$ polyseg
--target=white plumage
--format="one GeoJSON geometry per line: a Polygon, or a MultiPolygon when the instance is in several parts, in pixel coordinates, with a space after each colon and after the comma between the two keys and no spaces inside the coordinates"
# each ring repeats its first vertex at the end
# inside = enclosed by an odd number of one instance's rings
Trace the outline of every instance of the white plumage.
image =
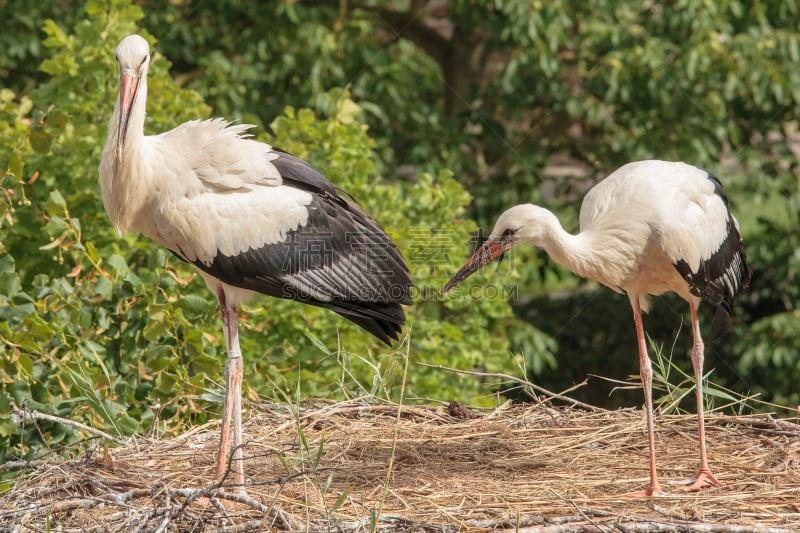
{"type": "Polygon", "coordinates": [[[226,393],[216,478],[221,481],[230,466],[237,487],[244,486],[241,446],[241,397],[242,359],[238,341],[236,306],[258,292],[331,309],[388,343],[397,339],[406,318],[401,304],[411,304],[411,278],[404,259],[387,235],[355,202],[344,196],[311,165],[270,145],[247,138],[250,125],[233,125],[221,119],[189,121],[164,134],[143,136],[150,56],[148,42],[136,34],[122,39],[116,51],[120,77],[120,91],[109,126],[108,137],[100,160],[99,177],[105,209],[120,235],[129,230],[138,231],[171,250],[177,257],[196,266],[221,304],[228,355],[226,367],[226,393]],[[232,455],[229,435],[233,433],[232,455]]]}
{"type": "Polygon", "coordinates": [[[527,243],[542,247],[555,261],[581,276],[594,279],[616,291],[627,293],[633,309],[639,349],[640,369],[645,393],[650,451],[650,483],[645,495],[663,494],[656,474],[652,404],[652,372],[646,350],[641,314],[649,309],[649,296],[673,291],[689,303],[694,337],[692,360],[695,373],[701,459],[698,474],[686,483],[689,490],[719,484],[709,470],[705,449],[702,389],[703,344],[696,312],[701,299],[718,306],[711,332],[712,339],[724,332],[730,324],[733,298],[739,288],[748,284],[751,273],[746,264],[737,222],[728,210],[727,201],[720,181],[705,170],[681,162],[641,161],[625,165],[594,186],[585,196],[580,213],[580,233],[573,235],[565,231],[553,213],[541,207],[529,204],[512,207],[501,215],[487,240],[442,289],[446,292],[484,265],[518,244],[527,243]]]}

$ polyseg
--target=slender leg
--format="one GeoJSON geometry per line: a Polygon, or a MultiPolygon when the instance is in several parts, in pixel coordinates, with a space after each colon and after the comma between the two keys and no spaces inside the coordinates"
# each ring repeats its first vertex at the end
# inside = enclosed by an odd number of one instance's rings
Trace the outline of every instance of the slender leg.
{"type": "Polygon", "coordinates": [[[688,480],[680,483],[685,490],[697,490],[713,486],[720,486],[721,484],[712,474],[707,460],[704,421],[703,376],[704,344],[701,337],[695,304],[690,301],[690,307],[694,341],[691,355],[696,383],[696,405],[698,420],[698,434],[700,450],[700,465],[697,474],[688,480]]]}
{"type": "Polygon", "coordinates": [[[648,488],[642,492],[633,493],[628,495],[633,497],[650,496],[661,496],[665,494],[662,490],[657,476],[655,454],[655,446],[652,391],[652,372],[651,363],[647,353],[646,344],[642,322],[640,301],[638,296],[632,296],[634,319],[638,344],[640,367],[640,373],[644,391],[648,433],[650,482],[648,488]]]}
{"type": "Polygon", "coordinates": [[[215,479],[219,482],[228,470],[229,461],[234,484],[239,492],[244,492],[244,482],[242,445],[241,411],[241,397],[243,362],[238,338],[237,317],[235,307],[226,305],[224,291],[220,287],[218,296],[223,319],[224,331],[228,354],[225,370],[226,380],[226,394],[224,402],[219,451],[215,479]],[[233,454],[231,458],[231,431],[233,435],[233,454]]]}

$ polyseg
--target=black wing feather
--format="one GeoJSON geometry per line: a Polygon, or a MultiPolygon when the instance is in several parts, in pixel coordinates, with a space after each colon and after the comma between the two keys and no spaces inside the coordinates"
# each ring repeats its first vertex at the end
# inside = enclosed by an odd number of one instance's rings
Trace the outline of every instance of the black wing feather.
{"type": "Polygon", "coordinates": [[[273,146],[271,150],[279,156],[271,162],[278,170],[281,175],[284,184],[300,189],[315,193],[324,192],[331,194],[336,195],[337,188],[323,175],[314,167],[307,162],[283,150],[273,146]]]}
{"type": "MultiPolygon", "coordinates": [[[[752,273],[746,262],[746,257],[742,244],[742,240],[735,218],[728,213],[726,237],[711,257],[702,261],[697,271],[693,273],[686,261],[680,260],[675,263],[675,267],[689,285],[689,289],[692,294],[717,307],[712,324],[710,337],[713,339],[723,334],[731,326],[733,309],[733,298],[740,288],[748,286],[752,273]]],[[[719,179],[708,172],[708,177],[714,184],[716,193],[727,207],[727,197],[719,179]]]]}
{"type": "MultiPolygon", "coordinates": [[[[389,344],[391,339],[397,339],[405,320],[402,304],[412,304],[411,292],[412,282],[408,268],[400,252],[385,232],[355,204],[347,201],[330,190],[319,190],[319,179],[303,174],[306,184],[317,190],[310,205],[307,224],[287,233],[285,241],[229,256],[218,254],[209,266],[198,260],[193,262],[197,267],[227,284],[280,298],[293,300],[333,310],[389,344]]],[[[282,172],[292,168],[297,169],[297,163],[293,161],[280,168],[282,172]]]]}

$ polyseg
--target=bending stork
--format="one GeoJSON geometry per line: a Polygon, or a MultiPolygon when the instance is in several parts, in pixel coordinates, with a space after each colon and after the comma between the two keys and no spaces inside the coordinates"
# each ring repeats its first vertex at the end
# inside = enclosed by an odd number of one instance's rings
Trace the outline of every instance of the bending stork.
{"type": "Polygon", "coordinates": [[[143,135],[147,93],[147,75],[150,59],[148,42],[139,35],[131,35],[123,39],[115,51],[119,69],[120,88],[99,167],[99,177],[105,209],[120,236],[130,229],[144,234],[198,269],[212,292],[217,296],[222,314],[228,354],[226,366],[226,390],[216,475],[218,482],[224,477],[230,460],[235,485],[243,488],[241,413],[242,357],[238,339],[236,306],[258,293],[328,308],[355,323],[388,344],[397,338],[406,319],[401,304],[410,304],[412,280],[402,255],[383,230],[354,202],[345,197],[311,165],[279,149],[247,138],[250,125],[233,125],[221,119],[190,121],[157,136],[143,135]]]}
{"type": "Polygon", "coordinates": [[[649,307],[648,296],[673,291],[689,303],[694,341],[691,354],[696,384],[696,401],[699,427],[700,465],[697,474],[683,484],[689,491],[719,484],[709,467],[706,455],[702,387],[704,348],[696,311],[701,299],[718,307],[710,330],[712,339],[724,333],[730,325],[734,296],[740,287],[746,287],[750,278],[737,221],[729,212],[727,199],[720,181],[705,170],[681,162],[641,161],[625,165],[594,186],[585,196],[580,212],[580,232],[576,235],[566,233],[553,213],[541,207],[529,204],[512,207],[501,215],[488,239],[442,289],[445,293],[484,265],[518,244],[529,243],[542,247],[555,261],[581,276],[591,278],[617,291],[627,293],[631,302],[638,343],[640,370],[646,405],[650,466],[650,483],[643,496],[664,495],[656,474],[651,365],[647,352],[641,316],[649,307]]]}

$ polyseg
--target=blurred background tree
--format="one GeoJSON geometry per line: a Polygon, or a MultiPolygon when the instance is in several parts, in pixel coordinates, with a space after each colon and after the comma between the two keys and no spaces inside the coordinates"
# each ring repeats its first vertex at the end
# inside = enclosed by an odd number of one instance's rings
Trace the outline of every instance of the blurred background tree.
{"type": "MultiPolygon", "coordinates": [[[[96,166],[117,89],[113,50],[120,38],[136,30],[146,35],[154,50],[147,130],[156,133],[191,118],[221,116],[258,125],[264,139],[306,158],[357,198],[399,240],[417,282],[417,302],[410,312],[410,338],[399,354],[385,349],[332,315],[284,302],[259,300],[245,312],[244,342],[250,399],[281,394],[309,396],[396,395],[400,357],[411,357],[410,396],[484,403],[500,383],[446,374],[413,364],[422,361],[469,369],[522,374],[552,390],[565,389],[591,373],[621,380],[637,369],[628,299],[564,271],[536,250],[518,250],[499,267],[470,278],[461,294],[441,300],[435,292],[475,247],[477,226],[488,230],[501,211],[518,202],[542,203],[560,214],[566,228],[575,231],[581,195],[595,182],[626,161],[651,158],[681,160],[709,169],[722,179],[742,228],[755,278],[738,299],[736,327],[706,351],[712,382],[789,406],[800,403],[800,372],[798,131],[800,92],[800,6],[784,1],[566,2],[436,0],[160,2],[113,0],[34,5],[17,0],[0,0],[4,14],[0,59],[0,164],[5,168],[1,209],[0,335],[3,343],[0,412],[7,412],[11,399],[129,433],[148,428],[156,400],[164,404],[160,418],[172,429],[207,419],[205,406],[219,402],[222,342],[213,300],[191,270],[140,237],[116,238],[105,217],[96,180],[96,166]]],[[[685,305],[666,295],[644,321],[649,335],[678,366],[689,368],[685,305]]],[[[638,404],[641,392],[608,395],[613,385],[596,379],[571,395],[604,406],[638,404]]],[[[1,419],[0,434],[15,449],[38,436],[1,419]]],[[[711,310],[701,307],[703,323],[710,323],[711,310]]],[[[43,428],[66,439],[65,429],[43,428]]]]}

